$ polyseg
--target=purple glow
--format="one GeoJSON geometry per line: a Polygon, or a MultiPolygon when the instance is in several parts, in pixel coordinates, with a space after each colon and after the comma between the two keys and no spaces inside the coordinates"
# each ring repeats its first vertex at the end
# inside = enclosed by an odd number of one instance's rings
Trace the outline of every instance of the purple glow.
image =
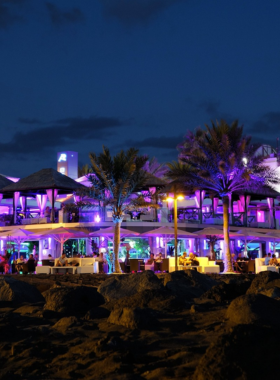
{"type": "Polygon", "coordinates": [[[97,214],[94,219],[96,223],[99,223],[101,220],[100,216],[97,214]]]}

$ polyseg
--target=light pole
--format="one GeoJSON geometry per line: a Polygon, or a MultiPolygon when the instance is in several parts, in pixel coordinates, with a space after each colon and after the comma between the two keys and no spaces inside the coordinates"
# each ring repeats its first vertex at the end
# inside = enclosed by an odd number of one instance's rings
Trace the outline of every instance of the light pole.
{"type": "Polygon", "coordinates": [[[167,200],[169,202],[174,202],[174,236],[175,254],[175,271],[179,270],[178,269],[178,265],[177,260],[178,256],[177,247],[177,232],[178,227],[177,222],[177,202],[178,200],[182,200],[185,198],[181,195],[178,195],[174,194],[174,197],[168,197],[167,200]]]}

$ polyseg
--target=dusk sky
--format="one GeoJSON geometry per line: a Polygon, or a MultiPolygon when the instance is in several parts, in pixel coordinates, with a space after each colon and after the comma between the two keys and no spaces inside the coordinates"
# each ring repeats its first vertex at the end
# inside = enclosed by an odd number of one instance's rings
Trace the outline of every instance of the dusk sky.
{"type": "Polygon", "coordinates": [[[0,173],[21,178],[43,168],[56,167],[56,151],[73,150],[79,152],[79,164],[89,163],[88,152],[100,152],[103,144],[109,147],[113,153],[132,147],[139,148],[141,153],[157,157],[160,163],[177,159],[176,145],[181,142],[187,131],[222,118],[231,123],[235,118],[243,125],[245,132],[253,136],[254,141],[276,146],[276,140],[280,135],[280,21],[280,0],[237,0],[233,1],[215,0],[0,0],[0,116],[1,139],[0,144],[0,173]]]}

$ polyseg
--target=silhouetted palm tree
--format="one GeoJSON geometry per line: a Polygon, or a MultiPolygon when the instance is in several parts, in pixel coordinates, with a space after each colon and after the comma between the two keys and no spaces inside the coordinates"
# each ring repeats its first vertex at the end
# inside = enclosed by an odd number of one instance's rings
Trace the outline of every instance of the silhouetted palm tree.
{"type": "Polygon", "coordinates": [[[223,202],[223,223],[225,255],[225,272],[233,272],[229,246],[229,195],[235,192],[247,190],[273,184],[278,184],[279,180],[275,172],[262,165],[262,158],[254,156],[254,150],[250,142],[251,138],[247,136],[243,136],[243,127],[238,125],[238,121],[234,121],[230,126],[225,121],[221,120],[221,122],[212,123],[211,128],[206,124],[206,130],[198,129],[194,132],[189,131],[185,137],[184,141],[179,147],[179,163],[175,162],[168,165],[169,169],[167,176],[171,179],[183,181],[186,186],[193,190],[198,189],[208,190],[215,193],[220,196],[223,202]]]}
{"type": "Polygon", "coordinates": [[[112,205],[112,218],[114,225],[114,272],[120,273],[121,271],[118,259],[120,240],[120,229],[124,214],[128,210],[137,209],[141,207],[147,207],[151,204],[145,201],[143,196],[131,197],[145,184],[146,178],[146,172],[142,169],[147,160],[147,156],[138,156],[138,150],[133,148],[123,151],[123,150],[112,158],[108,148],[103,147],[103,152],[98,155],[90,152],[91,168],[91,174],[89,177],[93,186],[90,192],[91,197],[102,202],[104,206],[108,205],[112,205]]]}

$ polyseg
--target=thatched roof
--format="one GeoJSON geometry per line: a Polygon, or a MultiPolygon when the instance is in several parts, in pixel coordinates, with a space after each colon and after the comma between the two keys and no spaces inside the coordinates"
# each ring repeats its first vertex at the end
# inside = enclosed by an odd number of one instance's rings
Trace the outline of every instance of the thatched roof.
{"type": "Polygon", "coordinates": [[[147,179],[145,183],[144,187],[162,187],[167,185],[167,182],[163,180],[162,179],[155,176],[153,174],[147,173],[147,179]]]}
{"type": "Polygon", "coordinates": [[[0,174],[0,191],[1,193],[1,189],[5,187],[14,183],[14,182],[10,180],[4,176],[0,174]]]}
{"type": "Polygon", "coordinates": [[[18,191],[23,192],[40,192],[47,189],[56,189],[66,191],[74,191],[80,188],[84,188],[84,186],[78,183],[74,180],[60,173],[54,169],[50,168],[48,169],[43,169],[24,178],[1,189],[1,192],[6,193],[10,193],[18,191]]]}

